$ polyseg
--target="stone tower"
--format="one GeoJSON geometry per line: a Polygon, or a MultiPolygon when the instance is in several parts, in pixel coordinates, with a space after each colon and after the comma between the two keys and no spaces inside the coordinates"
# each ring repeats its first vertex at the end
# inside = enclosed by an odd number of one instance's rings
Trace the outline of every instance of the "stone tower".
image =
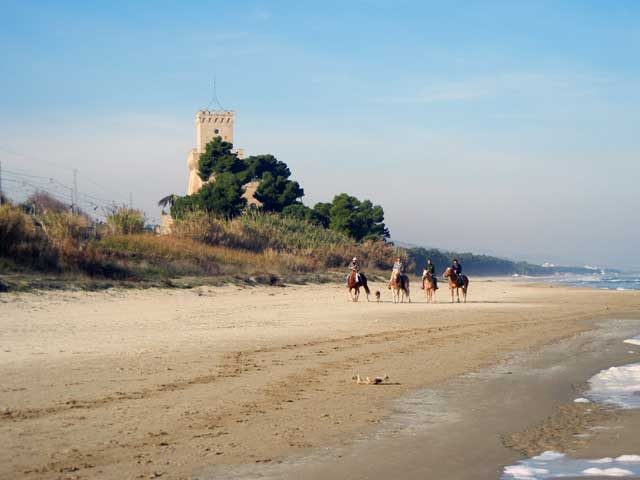
{"type": "MultiPolygon", "coordinates": [[[[203,182],[198,175],[198,162],[200,154],[204,152],[206,144],[210,142],[214,137],[219,136],[225,141],[233,143],[234,139],[234,134],[235,112],[231,111],[217,111],[201,110],[196,113],[195,119],[196,135],[196,148],[191,150],[188,154],[187,161],[189,172],[189,177],[187,193],[189,196],[202,188],[203,182]]],[[[242,150],[235,150],[241,159],[243,154],[242,150]]]]}

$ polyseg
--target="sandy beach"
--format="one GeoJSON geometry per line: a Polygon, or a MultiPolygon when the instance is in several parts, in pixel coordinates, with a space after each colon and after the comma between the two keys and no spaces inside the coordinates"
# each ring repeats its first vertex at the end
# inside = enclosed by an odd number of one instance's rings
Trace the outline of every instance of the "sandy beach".
{"type": "MultiPolygon", "coordinates": [[[[595,320],[610,318],[640,318],[640,292],[600,291],[494,280],[472,280],[468,304],[428,304],[414,281],[413,304],[393,305],[383,284],[373,284],[373,290],[382,290],[384,303],[349,303],[343,285],[321,285],[278,287],[202,287],[190,290],[112,290],[98,293],[66,292],[0,295],[0,439],[5,447],[0,454],[0,478],[190,478],[209,466],[276,462],[289,455],[310,451],[317,447],[349,445],[358,433],[375,428],[388,414],[391,401],[415,391],[502,362],[514,351],[531,351],[592,328],[595,320]],[[357,385],[351,378],[356,374],[364,376],[389,375],[390,381],[384,386],[357,385]]],[[[439,303],[448,300],[445,290],[439,290],[439,303]]]]}

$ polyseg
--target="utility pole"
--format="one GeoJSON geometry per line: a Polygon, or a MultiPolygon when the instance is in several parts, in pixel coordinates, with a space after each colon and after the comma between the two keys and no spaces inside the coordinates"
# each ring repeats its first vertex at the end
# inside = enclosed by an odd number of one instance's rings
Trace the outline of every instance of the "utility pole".
{"type": "Polygon", "coordinates": [[[3,202],[3,198],[2,181],[2,163],[0,159],[0,206],[1,206],[3,202]]]}
{"type": "Polygon", "coordinates": [[[77,169],[73,169],[73,181],[72,202],[72,211],[73,213],[77,213],[78,190],[77,183],[77,169]]]}

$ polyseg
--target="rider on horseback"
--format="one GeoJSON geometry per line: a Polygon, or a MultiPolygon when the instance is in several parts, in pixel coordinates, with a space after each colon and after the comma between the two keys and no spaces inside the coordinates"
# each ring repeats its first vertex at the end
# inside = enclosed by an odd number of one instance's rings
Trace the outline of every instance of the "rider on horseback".
{"type": "Polygon", "coordinates": [[[437,283],[437,279],[435,273],[435,266],[430,258],[429,258],[423,272],[422,279],[422,288],[425,289],[425,280],[430,276],[434,284],[435,289],[438,289],[437,283]]]}
{"type": "Polygon", "coordinates": [[[454,258],[453,260],[452,267],[451,267],[454,273],[458,276],[460,276],[462,273],[462,267],[457,258],[454,258]]]}
{"type": "Polygon", "coordinates": [[[389,283],[390,283],[389,289],[390,287],[391,289],[391,283],[397,275],[398,276],[404,274],[404,266],[402,262],[401,257],[398,256],[393,266],[391,275],[389,283]]]}
{"type": "Polygon", "coordinates": [[[353,258],[349,266],[349,270],[356,272],[356,281],[360,281],[360,266],[357,257],[353,257],[353,258]]]}
{"type": "Polygon", "coordinates": [[[462,281],[463,283],[462,276],[462,267],[460,263],[457,258],[454,258],[453,261],[451,268],[453,272],[457,276],[459,285],[462,281]]]}

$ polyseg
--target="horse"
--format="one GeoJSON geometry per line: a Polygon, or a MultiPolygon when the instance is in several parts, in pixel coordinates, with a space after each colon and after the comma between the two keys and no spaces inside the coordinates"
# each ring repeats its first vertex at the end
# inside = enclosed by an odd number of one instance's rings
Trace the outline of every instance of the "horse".
{"type": "Polygon", "coordinates": [[[429,271],[424,278],[423,283],[423,287],[425,291],[427,303],[436,303],[435,297],[437,288],[437,284],[435,278],[429,271]]]}
{"type": "Polygon", "coordinates": [[[450,291],[451,291],[451,302],[454,303],[454,289],[456,290],[457,298],[457,302],[460,303],[460,297],[459,290],[462,288],[464,304],[466,302],[469,280],[467,276],[463,275],[458,276],[451,267],[448,267],[444,273],[444,277],[448,279],[450,291]]]}
{"type": "Polygon", "coordinates": [[[347,284],[349,292],[350,298],[352,301],[357,302],[359,297],[359,289],[362,287],[365,291],[367,299],[367,302],[369,302],[369,298],[370,290],[368,286],[366,277],[363,273],[359,273],[352,269],[347,279],[347,284]]]}
{"type": "Polygon", "coordinates": [[[394,303],[403,303],[406,295],[409,304],[411,303],[409,286],[409,279],[407,275],[401,274],[397,272],[394,272],[389,287],[392,291],[394,303]]]}

